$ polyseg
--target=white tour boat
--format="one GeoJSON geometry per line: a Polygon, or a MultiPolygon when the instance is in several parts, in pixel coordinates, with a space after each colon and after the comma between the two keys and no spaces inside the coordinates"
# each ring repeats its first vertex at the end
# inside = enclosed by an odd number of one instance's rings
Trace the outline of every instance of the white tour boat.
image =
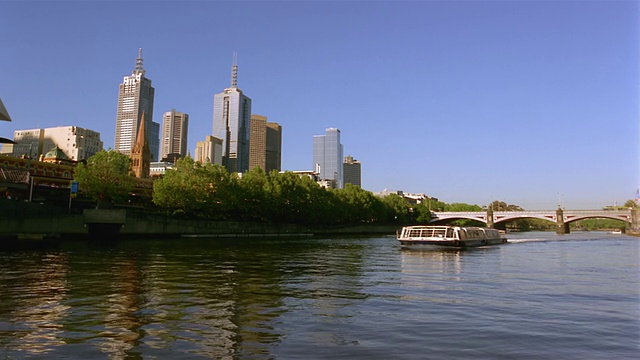
{"type": "Polygon", "coordinates": [[[499,230],[490,228],[449,226],[407,226],[397,231],[397,239],[403,246],[408,247],[440,246],[460,248],[473,247],[491,245],[503,244],[508,241],[500,236],[499,230]]]}

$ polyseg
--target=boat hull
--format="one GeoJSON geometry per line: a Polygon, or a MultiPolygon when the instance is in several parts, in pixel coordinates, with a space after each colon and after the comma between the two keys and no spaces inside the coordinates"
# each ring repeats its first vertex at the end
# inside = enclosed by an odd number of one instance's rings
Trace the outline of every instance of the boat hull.
{"type": "Polygon", "coordinates": [[[500,238],[498,239],[486,239],[478,240],[480,239],[468,240],[399,240],[399,241],[403,247],[422,248],[447,247],[456,248],[465,248],[485,246],[505,244],[508,240],[500,238]]]}

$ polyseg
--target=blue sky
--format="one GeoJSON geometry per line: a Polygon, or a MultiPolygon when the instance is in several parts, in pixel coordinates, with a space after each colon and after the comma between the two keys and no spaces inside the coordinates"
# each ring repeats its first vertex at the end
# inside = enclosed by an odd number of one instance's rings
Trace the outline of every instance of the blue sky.
{"type": "Polygon", "coordinates": [[[362,187],[375,193],[385,189],[424,193],[449,203],[458,202],[485,205],[496,199],[531,210],[556,208],[559,202],[567,209],[595,209],[632,199],[639,182],[639,5],[637,1],[314,1],[227,1],[45,2],[0,0],[0,96],[14,121],[0,123],[0,136],[12,138],[14,130],[73,125],[99,131],[106,148],[113,148],[118,86],[132,72],[139,47],[143,49],[144,67],[156,90],[154,122],[172,108],[190,114],[189,149],[212,132],[213,95],[229,86],[233,52],[238,52],[238,86],[253,101],[253,111],[283,125],[283,170],[312,169],[312,138],[332,126],[340,129],[345,152],[362,162],[362,187]]]}

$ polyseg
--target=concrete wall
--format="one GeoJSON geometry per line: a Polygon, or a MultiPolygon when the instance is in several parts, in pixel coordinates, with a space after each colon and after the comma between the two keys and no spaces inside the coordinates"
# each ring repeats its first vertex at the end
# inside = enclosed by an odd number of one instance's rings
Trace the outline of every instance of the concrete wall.
{"type": "Polygon", "coordinates": [[[0,199],[0,237],[13,237],[26,234],[37,234],[51,236],[63,236],[67,235],[88,236],[90,223],[113,224],[120,227],[120,235],[129,237],[140,236],[173,237],[185,235],[221,237],[266,236],[286,236],[336,234],[352,235],[359,234],[394,234],[399,225],[378,225],[364,224],[351,226],[311,227],[305,225],[241,222],[175,218],[137,212],[129,210],[87,210],[82,214],[69,214],[66,209],[37,204],[0,199]]]}

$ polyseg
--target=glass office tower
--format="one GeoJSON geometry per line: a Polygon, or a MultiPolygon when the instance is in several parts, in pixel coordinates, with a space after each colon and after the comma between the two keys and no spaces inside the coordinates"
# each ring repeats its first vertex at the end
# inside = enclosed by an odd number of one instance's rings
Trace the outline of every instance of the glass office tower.
{"type": "Polygon", "coordinates": [[[213,124],[213,135],[218,138],[222,139],[223,143],[222,149],[223,153],[223,164],[229,172],[246,172],[249,168],[250,140],[251,106],[251,99],[243,94],[241,90],[237,88],[237,59],[235,53],[232,69],[231,87],[227,88],[221,93],[214,95],[213,124]]]}
{"type": "Polygon", "coordinates": [[[343,146],[340,142],[340,130],[336,128],[328,128],[325,135],[316,135],[313,139],[313,157],[314,169],[318,175],[320,180],[326,180],[332,182],[336,188],[342,189],[344,187],[343,176],[343,146]]]}

